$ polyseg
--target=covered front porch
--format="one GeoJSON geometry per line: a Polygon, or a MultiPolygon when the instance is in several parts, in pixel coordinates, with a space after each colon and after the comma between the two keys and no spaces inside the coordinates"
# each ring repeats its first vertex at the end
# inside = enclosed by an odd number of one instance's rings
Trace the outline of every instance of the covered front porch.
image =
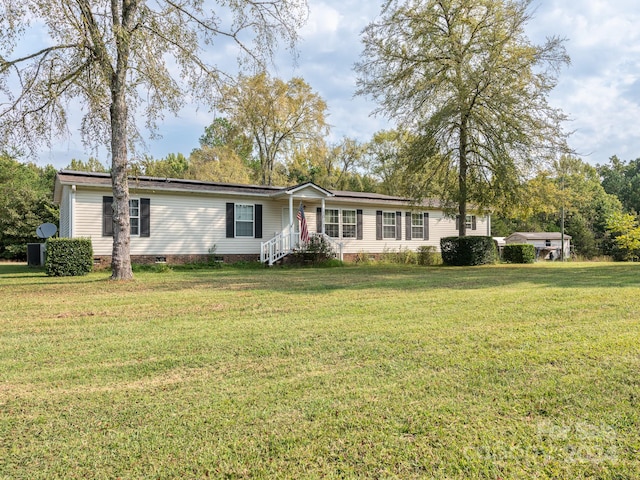
{"type": "Polygon", "coordinates": [[[305,241],[301,237],[301,223],[305,222],[309,238],[320,237],[331,245],[338,258],[342,259],[342,245],[336,242],[326,234],[324,222],[325,214],[325,199],[332,197],[332,193],[312,183],[306,183],[275,193],[272,197],[276,199],[288,198],[288,208],[283,208],[283,227],[280,232],[276,232],[272,238],[265,242],[261,242],[260,261],[271,266],[297,249],[304,247],[305,241]],[[307,218],[307,212],[311,211],[314,207],[317,212],[315,225],[310,225],[307,218]]]}

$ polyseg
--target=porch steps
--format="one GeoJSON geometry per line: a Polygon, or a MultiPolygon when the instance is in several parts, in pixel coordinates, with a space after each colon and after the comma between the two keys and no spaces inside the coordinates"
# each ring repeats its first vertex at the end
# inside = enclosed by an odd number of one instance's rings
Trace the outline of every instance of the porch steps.
{"type": "MultiPolygon", "coordinates": [[[[260,261],[272,266],[294,251],[294,249],[300,245],[299,232],[294,232],[292,228],[288,227],[287,229],[277,234],[271,239],[266,242],[261,242],[260,261]]],[[[343,244],[335,242],[331,237],[323,233],[310,233],[312,237],[320,236],[330,245],[335,257],[342,260],[343,254],[343,244]]]]}

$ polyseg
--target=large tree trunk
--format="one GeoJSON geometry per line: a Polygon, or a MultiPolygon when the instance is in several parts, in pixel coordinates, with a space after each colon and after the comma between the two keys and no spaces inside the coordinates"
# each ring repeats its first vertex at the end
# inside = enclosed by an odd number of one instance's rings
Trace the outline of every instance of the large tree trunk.
{"type": "Polygon", "coordinates": [[[466,225],[467,203],[467,172],[468,168],[467,159],[467,149],[468,145],[466,120],[463,115],[460,128],[459,149],[459,172],[458,176],[459,184],[459,204],[458,208],[459,220],[458,224],[459,228],[459,237],[466,236],[466,225]]]}
{"type": "Polygon", "coordinates": [[[112,178],[114,219],[112,261],[112,280],[129,280],[133,278],[130,257],[130,228],[129,205],[129,192],[127,174],[127,109],[124,92],[124,85],[116,80],[112,92],[111,118],[112,178]]]}
{"type": "Polygon", "coordinates": [[[127,136],[128,112],[126,97],[128,62],[130,51],[131,32],[135,22],[135,14],[139,3],[135,0],[122,0],[122,4],[112,0],[112,16],[114,33],[116,41],[117,56],[115,68],[111,75],[111,104],[110,108],[111,124],[112,176],[114,220],[114,233],[112,257],[112,280],[129,280],[133,278],[130,255],[130,218],[129,205],[127,136]]]}

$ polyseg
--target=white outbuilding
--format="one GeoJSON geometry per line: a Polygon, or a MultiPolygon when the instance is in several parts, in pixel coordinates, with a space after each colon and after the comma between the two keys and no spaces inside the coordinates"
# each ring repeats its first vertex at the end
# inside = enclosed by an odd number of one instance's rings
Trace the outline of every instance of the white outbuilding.
{"type": "Polygon", "coordinates": [[[561,232],[515,232],[505,238],[505,244],[533,244],[536,250],[536,259],[555,260],[561,258],[562,252],[564,252],[564,259],[569,258],[570,254],[570,246],[571,236],[564,234],[564,247],[563,244],[563,236],[561,232]]]}

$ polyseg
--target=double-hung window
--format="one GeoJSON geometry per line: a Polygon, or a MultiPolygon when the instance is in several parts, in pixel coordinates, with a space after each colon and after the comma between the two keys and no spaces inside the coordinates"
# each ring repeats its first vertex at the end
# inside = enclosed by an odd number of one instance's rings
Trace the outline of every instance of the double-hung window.
{"type": "Polygon", "coordinates": [[[396,212],[383,212],[383,224],[382,222],[383,230],[383,238],[391,238],[396,239],[396,212]]]}
{"type": "Polygon", "coordinates": [[[471,229],[475,230],[476,226],[476,219],[475,215],[466,215],[466,219],[465,223],[466,225],[466,229],[471,229]]]}
{"type": "Polygon", "coordinates": [[[424,213],[411,213],[411,234],[413,239],[420,239],[424,238],[424,213]]]}
{"type": "Polygon", "coordinates": [[[357,234],[357,221],[356,210],[342,210],[342,238],[356,238],[357,234]]]}
{"type": "Polygon", "coordinates": [[[325,209],[325,233],[330,237],[335,238],[339,238],[340,234],[339,223],[339,209],[325,209]]]}
{"type": "Polygon", "coordinates": [[[254,237],[254,205],[235,204],[235,237],[254,237]]]}
{"type": "MultiPolygon", "coordinates": [[[[143,237],[150,237],[150,232],[151,204],[149,198],[129,198],[129,205],[130,229],[130,236],[143,237]]],[[[102,236],[113,236],[113,232],[114,224],[113,219],[114,215],[113,202],[113,197],[109,196],[103,196],[102,201],[102,236]]]]}
{"type": "Polygon", "coordinates": [[[130,229],[130,235],[134,236],[138,236],[140,233],[140,199],[130,199],[129,202],[130,229]]]}

